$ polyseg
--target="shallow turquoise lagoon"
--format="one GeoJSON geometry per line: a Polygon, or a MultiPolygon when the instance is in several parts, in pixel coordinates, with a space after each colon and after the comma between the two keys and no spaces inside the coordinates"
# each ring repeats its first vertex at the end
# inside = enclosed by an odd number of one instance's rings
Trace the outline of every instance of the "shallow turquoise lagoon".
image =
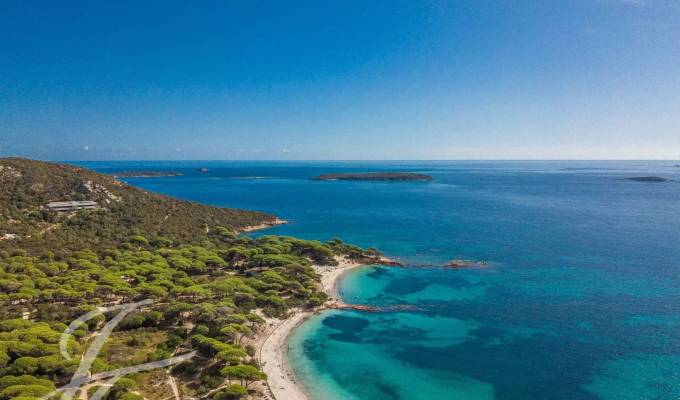
{"type": "Polygon", "coordinates": [[[84,163],[106,173],[129,169],[183,171],[182,177],[129,179],[129,183],[170,195],[216,205],[270,211],[292,223],[258,234],[284,234],[322,240],[338,237],[360,245],[376,247],[408,264],[405,268],[370,266],[349,272],[339,287],[347,302],[383,306],[406,305],[417,307],[410,311],[372,313],[335,311],[322,313],[297,329],[289,340],[291,365],[315,399],[409,400],[476,399],[528,400],[633,399],[676,400],[680,398],[680,187],[680,168],[669,162],[155,162],[84,163]],[[310,181],[310,177],[326,172],[410,171],[431,174],[435,181],[402,183],[310,181]],[[487,268],[453,270],[440,268],[446,261],[459,258],[489,261],[487,268]],[[658,175],[673,178],[676,182],[650,183],[627,181],[624,177],[658,175]],[[199,167],[210,168],[208,173],[196,172],[199,167]]]}

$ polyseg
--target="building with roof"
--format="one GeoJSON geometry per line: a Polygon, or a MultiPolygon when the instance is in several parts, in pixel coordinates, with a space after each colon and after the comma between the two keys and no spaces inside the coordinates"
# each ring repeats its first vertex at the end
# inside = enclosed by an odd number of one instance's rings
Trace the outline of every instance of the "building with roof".
{"type": "Polygon", "coordinates": [[[46,205],[47,208],[52,211],[61,211],[59,212],[75,211],[83,209],[93,209],[98,207],[98,203],[94,201],[54,201],[56,202],[51,202],[46,205]]]}

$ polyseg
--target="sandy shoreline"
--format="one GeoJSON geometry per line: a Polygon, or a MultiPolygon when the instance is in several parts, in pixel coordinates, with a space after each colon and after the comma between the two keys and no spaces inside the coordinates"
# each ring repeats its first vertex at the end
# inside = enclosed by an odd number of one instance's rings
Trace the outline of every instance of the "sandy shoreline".
{"type": "MultiPolygon", "coordinates": [[[[265,397],[266,399],[285,400],[309,400],[309,397],[288,364],[287,353],[287,338],[293,330],[311,316],[323,310],[323,306],[315,311],[292,310],[290,316],[284,320],[270,318],[266,319],[266,327],[261,336],[261,342],[258,347],[258,358],[263,371],[268,375],[267,384],[269,390],[265,397]]],[[[322,290],[329,296],[331,302],[337,300],[337,281],[343,274],[350,270],[366,264],[357,263],[342,258],[337,266],[314,266],[315,270],[321,275],[322,290]]]]}

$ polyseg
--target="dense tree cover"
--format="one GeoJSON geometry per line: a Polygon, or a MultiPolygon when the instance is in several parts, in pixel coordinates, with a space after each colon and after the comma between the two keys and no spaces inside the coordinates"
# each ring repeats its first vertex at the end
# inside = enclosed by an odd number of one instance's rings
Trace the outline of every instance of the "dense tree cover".
{"type": "Polygon", "coordinates": [[[226,377],[231,380],[239,380],[242,386],[247,389],[250,384],[255,381],[262,380],[267,378],[266,374],[254,366],[250,365],[240,365],[225,366],[221,371],[222,375],[226,377]]]}
{"type": "Polygon", "coordinates": [[[238,399],[247,394],[247,390],[242,386],[238,384],[231,384],[224,389],[217,393],[214,397],[215,400],[231,400],[238,399]]]}
{"type": "MultiPolygon", "coordinates": [[[[244,340],[253,337],[264,320],[258,315],[283,316],[292,307],[311,308],[323,303],[327,297],[318,289],[318,277],[311,265],[315,263],[334,263],[337,255],[370,260],[378,254],[347,245],[336,239],[328,243],[278,236],[265,236],[255,239],[243,236],[225,235],[218,240],[173,247],[141,237],[136,238],[134,246],[93,251],[86,249],[58,255],[48,252],[39,256],[19,250],[0,252],[0,347],[0,377],[5,380],[0,391],[0,399],[21,397],[38,398],[54,385],[66,383],[78,362],[64,360],[58,352],[58,340],[67,323],[97,306],[153,298],[155,303],[124,318],[93,367],[94,372],[171,357],[178,348],[199,350],[199,357],[176,369],[180,375],[184,371],[201,371],[197,392],[207,392],[227,384],[232,385],[215,392],[215,398],[237,398],[255,381],[266,378],[253,358],[254,351],[245,347],[244,340]],[[30,320],[20,318],[28,311],[30,320]]],[[[84,347],[84,339],[106,321],[102,316],[89,322],[75,332],[70,348],[74,356],[84,347]]],[[[138,395],[129,388],[117,387],[108,394],[110,399],[133,399],[138,395]]]]}
{"type": "MultiPolygon", "coordinates": [[[[51,392],[55,387],[54,382],[64,383],[75,370],[77,366],[77,360],[65,360],[60,353],[58,345],[61,334],[66,327],[62,322],[37,322],[21,319],[9,319],[0,321],[0,399],[12,399],[20,397],[39,397],[51,392]]],[[[75,339],[85,335],[85,330],[78,330],[74,335],[69,347],[71,351],[77,351],[79,347],[75,339]]]]}
{"type": "Polygon", "coordinates": [[[0,248],[11,249],[18,246],[35,253],[47,248],[57,252],[64,248],[79,249],[86,247],[96,249],[111,246],[117,246],[128,241],[135,245],[142,236],[154,241],[184,243],[193,242],[200,238],[215,237],[247,227],[276,220],[274,216],[251,211],[213,207],[175,199],[130,186],[110,176],[68,165],[56,164],[18,158],[2,158],[0,162],[0,238],[7,234],[18,236],[11,240],[0,240],[0,248]],[[52,212],[44,207],[49,201],[95,200],[101,208],[96,210],[82,210],[74,213],[52,212]]]}
{"type": "MultiPolygon", "coordinates": [[[[334,255],[341,247],[316,242],[284,237],[265,236],[256,240],[246,237],[240,237],[216,243],[207,241],[200,246],[191,245],[172,248],[147,245],[125,249],[103,250],[99,252],[83,250],[59,256],[49,253],[42,256],[29,256],[23,251],[0,252],[0,303],[9,306],[24,306],[57,302],[70,305],[99,304],[125,299],[134,300],[145,298],[166,299],[191,303],[220,298],[228,306],[250,309],[257,307],[266,309],[269,314],[279,315],[291,306],[315,305],[323,298],[315,288],[317,277],[310,263],[334,263],[334,255]]],[[[140,322],[139,326],[152,326],[152,322],[140,322]]]]}
{"type": "MultiPolygon", "coordinates": [[[[264,323],[262,316],[284,316],[292,307],[313,308],[327,301],[312,264],[335,264],[338,256],[372,263],[380,255],[375,249],[364,250],[335,239],[327,243],[280,236],[249,237],[237,235],[238,228],[274,219],[264,214],[210,207],[179,201],[133,188],[104,175],[68,166],[17,159],[1,159],[0,164],[0,234],[15,233],[22,237],[0,240],[0,399],[36,400],[69,381],[92,337],[113,315],[99,315],[78,328],[67,343],[71,360],[64,359],[59,349],[60,336],[70,322],[97,307],[150,299],[155,301],[122,319],[90,369],[94,373],[166,358],[195,349],[198,356],[171,369],[195,395],[221,400],[237,399],[247,394],[253,382],[267,378],[259,368],[251,341],[264,323]],[[104,209],[79,211],[68,215],[49,212],[40,207],[50,200],[97,200],[104,209]]],[[[131,376],[117,381],[106,397],[110,400],[138,400],[150,392],[138,384],[141,376],[131,376]]]]}

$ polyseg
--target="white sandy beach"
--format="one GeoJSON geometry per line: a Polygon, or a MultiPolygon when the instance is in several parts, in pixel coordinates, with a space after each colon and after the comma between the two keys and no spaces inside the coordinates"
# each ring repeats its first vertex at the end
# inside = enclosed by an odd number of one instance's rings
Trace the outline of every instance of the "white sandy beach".
{"type": "MultiPolygon", "coordinates": [[[[279,400],[309,400],[308,396],[294,374],[288,363],[287,354],[287,338],[294,329],[314,313],[294,310],[286,320],[266,319],[266,328],[261,337],[262,343],[258,346],[260,363],[264,372],[268,375],[267,384],[269,388],[269,392],[265,398],[279,400]]],[[[336,300],[336,284],[339,277],[346,272],[363,264],[340,259],[338,266],[313,266],[321,276],[321,282],[323,290],[332,300],[336,300]]]]}

